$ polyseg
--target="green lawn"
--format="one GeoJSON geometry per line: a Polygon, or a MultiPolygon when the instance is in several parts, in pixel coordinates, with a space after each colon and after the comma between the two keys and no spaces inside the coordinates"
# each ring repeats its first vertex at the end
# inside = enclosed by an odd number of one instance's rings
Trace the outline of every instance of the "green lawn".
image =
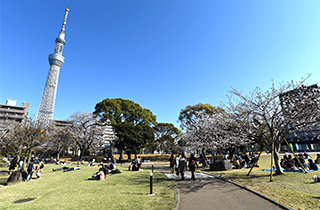
{"type": "MultiPolygon", "coordinates": [[[[0,209],[99,209],[172,209],[174,205],[176,194],[175,185],[173,181],[167,180],[163,174],[158,172],[154,172],[153,183],[153,192],[156,196],[147,196],[150,192],[150,171],[147,170],[135,172],[129,171],[125,168],[117,167],[123,172],[119,174],[107,175],[106,179],[102,181],[98,181],[88,180],[94,173],[98,171],[99,167],[94,167],[80,166],[81,170],[65,172],[59,171],[53,172],[51,168],[56,168],[61,167],[56,165],[45,165],[44,172],[40,179],[33,179],[29,182],[23,182],[13,185],[4,187],[0,187],[0,209]],[[30,198],[36,198],[30,202],[20,203],[14,203],[15,201],[30,198]]],[[[0,168],[0,170],[5,170],[8,168],[0,168]]]]}
{"type": "MultiPolygon", "coordinates": [[[[248,177],[247,174],[250,169],[236,169],[228,171],[216,172],[207,172],[216,175],[234,182],[247,187],[268,197],[279,202],[280,203],[293,209],[320,209],[320,183],[314,183],[312,178],[314,174],[320,176],[320,171],[313,172],[307,173],[296,173],[288,172],[282,175],[278,175],[273,177],[273,182],[270,182],[270,171],[261,171],[260,169],[270,168],[270,157],[262,157],[259,161],[259,168],[255,167],[248,177]]],[[[317,155],[312,155],[314,160],[317,155]]]]}

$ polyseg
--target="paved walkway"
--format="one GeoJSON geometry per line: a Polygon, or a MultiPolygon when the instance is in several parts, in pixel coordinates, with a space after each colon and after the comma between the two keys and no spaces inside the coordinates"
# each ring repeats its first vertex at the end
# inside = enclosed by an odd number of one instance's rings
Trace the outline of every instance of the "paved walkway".
{"type": "MultiPolygon", "coordinates": [[[[191,175],[189,171],[186,171],[184,182],[176,174],[171,174],[167,165],[161,164],[154,164],[154,169],[162,172],[169,178],[175,180],[179,190],[179,203],[177,209],[180,210],[195,210],[193,209],[202,210],[214,209],[225,210],[223,209],[244,210],[274,210],[283,209],[282,207],[277,205],[262,197],[238,186],[213,176],[202,173],[195,173],[196,181],[190,181],[191,175]]],[[[151,168],[151,164],[143,164],[143,168],[151,168]]]]}

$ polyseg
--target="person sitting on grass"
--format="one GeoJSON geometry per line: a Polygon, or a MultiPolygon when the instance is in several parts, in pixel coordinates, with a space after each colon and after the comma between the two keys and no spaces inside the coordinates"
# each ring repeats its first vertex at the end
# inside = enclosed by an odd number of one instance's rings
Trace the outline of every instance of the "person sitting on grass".
{"type": "Polygon", "coordinates": [[[314,170],[317,171],[318,170],[318,166],[314,163],[312,159],[308,159],[309,164],[309,168],[310,170],[314,170]]]}
{"type": "Polygon", "coordinates": [[[92,179],[101,181],[105,179],[104,169],[102,166],[97,173],[92,176],[92,179]]]}
{"type": "Polygon", "coordinates": [[[110,171],[111,170],[115,170],[116,168],[115,163],[114,165],[114,161],[113,160],[109,166],[110,171]]]}
{"type": "Polygon", "coordinates": [[[320,164],[320,154],[317,154],[317,157],[315,161],[316,164],[320,164]]]}
{"type": "Polygon", "coordinates": [[[39,177],[40,179],[40,175],[41,176],[43,172],[44,164],[42,160],[43,159],[38,160],[40,161],[36,169],[37,180],[39,177]]]}
{"type": "Polygon", "coordinates": [[[298,170],[295,165],[295,161],[293,160],[291,155],[288,156],[287,164],[285,169],[287,170],[285,171],[298,171],[298,170]]]}
{"type": "MultiPolygon", "coordinates": [[[[305,172],[309,172],[309,165],[303,157],[300,162],[301,162],[302,165],[305,170],[305,172]]],[[[299,169],[302,173],[303,171],[303,170],[301,166],[300,165],[299,169]]]]}
{"type": "Polygon", "coordinates": [[[255,154],[253,153],[255,152],[251,152],[250,154],[249,152],[250,161],[250,165],[254,165],[255,167],[259,167],[257,164],[258,160],[257,162],[257,158],[255,154]]]}
{"type": "Polygon", "coordinates": [[[305,152],[303,155],[305,159],[312,159],[312,157],[310,155],[305,152]]]}
{"type": "Polygon", "coordinates": [[[239,161],[236,156],[233,158],[232,165],[233,163],[233,168],[237,169],[241,168],[240,165],[239,161]]]}
{"type": "Polygon", "coordinates": [[[35,163],[34,158],[30,163],[27,169],[28,175],[27,174],[27,179],[26,180],[30,181],[32,178],[32,176],[35,170],[35,163]]]}
{"type": "Polygon", "coordinates": [[[18,163],[18,158],[16,157],[15,156],[11,163],[9,169],[9,174],[10,174],[15,171],[15,169],[18,163]]]}
{"type": "Polygon", "coordinates": [[[320,177],[316,175],[313,176],[314,182],[320,182],[320,177]]]}
{"type": "Polygon", "coordinates": [[[105,176],[108,174],[109,174],[109,172],[108,167],[103,167],[105,176]]]}
{"type": "Polygon", "coordinates": [[[249,168],[251,167],[250,164],[251,159],[250,159],[249,155],[245,152],[243,154],[243,158],[245,161],[246,167],[249,168]]]}
{"type": "Polygon", "coordinates": [[[95,161],[94,157],[91,162],[89,162],[88,166],[94,166],[95,161]]]}
{"type": "Polygon", "coordinates": [[[129,171],[138,171],[139,169],[137,166],[137,165],[135,161],[131,161],[133,162],[129,165],[129,171]]]}
{"type": "Polygon", "coordinates": [[[22,170],[24,167],[23,166],[24,162],[24,158],[22,158],[24,157],[20,158],[20,160],[18,164],[18,171],[22,170]]]}
{"type": "Polygon", "coordinates": [[[139,170],[141,166],[141,162],[140,157],[139,155],[136,159],[136,163],[139,170]]]}

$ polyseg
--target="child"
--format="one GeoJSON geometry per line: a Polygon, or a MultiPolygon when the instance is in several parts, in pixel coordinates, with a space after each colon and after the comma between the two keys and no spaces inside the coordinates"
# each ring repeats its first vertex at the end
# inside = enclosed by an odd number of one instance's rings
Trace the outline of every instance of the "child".
{"type": "Polygon", "coordinates": [[[320,182],[320,177],[319,177],[316,175],[313,176],[314,182],[320,182]]]}

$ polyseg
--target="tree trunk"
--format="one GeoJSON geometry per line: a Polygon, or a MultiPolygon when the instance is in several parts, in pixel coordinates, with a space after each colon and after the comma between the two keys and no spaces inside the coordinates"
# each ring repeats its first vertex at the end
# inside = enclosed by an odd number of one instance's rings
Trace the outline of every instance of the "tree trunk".
{"type": "Polygon", "coordinates": [[[282,168],[280,164],[280,157],[279,155],[281,154],[279,154],[281,146],[281,144],[279,140],[277,140],[274,144],[274,162],[276,169],[276,174],[283,174],[283,172],[282,168]]]}
{"type": "Polygon", "coordinates": [[[57,155],[57,158],[55,159],[59,160],[60,158],[60,156],[61,150],[60,150],[57,155]]]}
{"type": "Polygon", "coordinates": [[[131,163],[131,152],[127,152],[128,159],[131,163]]]}
{"type": "Polygon", "coordinates": [[[22,149],[22,145],[19,145],[17,154],[18,162],[20,160],[22,149]]]}
{"type": "Polygon", "coordinates": [[[25,161],[27,161],[26,163],[28,166],[31,160],[32,150],[33,149],[30,149],[28,148],[26,152],[26,157],[25,161]]]}
{"type": "Polygon", "coordinates": [[[123,161],[121,160],[123,160],[122,152],[124,151],[120,150],[120,155],[119,160],[123,161]]]}

